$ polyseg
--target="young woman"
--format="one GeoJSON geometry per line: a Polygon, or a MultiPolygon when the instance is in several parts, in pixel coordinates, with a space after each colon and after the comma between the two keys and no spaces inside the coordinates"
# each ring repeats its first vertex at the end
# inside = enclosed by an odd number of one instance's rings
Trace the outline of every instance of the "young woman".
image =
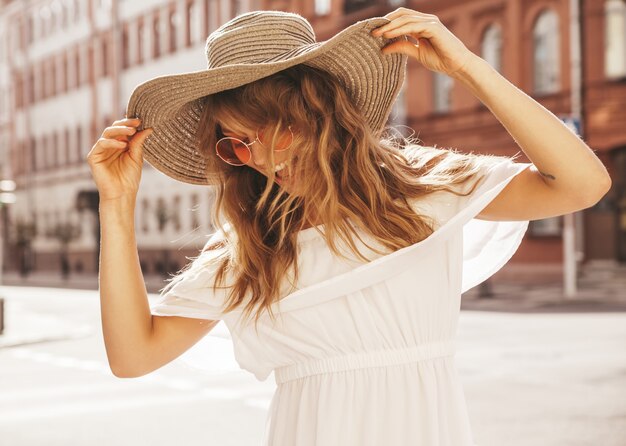
{"type": "Polygon", "coordinates": [[[116,377],[143,376],[184,354],[222,319],[230,330],[238,363],[262,381],[273,371],[278,386],[271,403],[264,445],[384,445],[470,446],[474,444],[454,361],[456,328],[462,293],[493,275],[515,252],[530,220],[565,214],[591,206],[609,190],[610,178],[593,151],[554,116],[472,53],[432,15],[401,7],[384,17],[357,22],[327,41],[317,43],[310,24],[297,14],[263,10],[242,14],[213,32],[207,40],[208,70],[156,78],[137,87],[130,99],[127,118],[112,123],[87,156],[99,193],[102,236],[100,286],[103,329],[109,363],[116,377]],[[471,90],[498,118],[533,163],[517,163],[508,157],[460,153],[393,138],[382,132],[404,78],[405,62],[410,55],[428,69],[449,75],[471,90]],[[150,307],[138,260],[134,231],[134,209],[144,158],[158,170],[185,183],[216,186],[217,197],[212,218],[218,228],[201,251],[162,291],[159,301],[150,307]]]}

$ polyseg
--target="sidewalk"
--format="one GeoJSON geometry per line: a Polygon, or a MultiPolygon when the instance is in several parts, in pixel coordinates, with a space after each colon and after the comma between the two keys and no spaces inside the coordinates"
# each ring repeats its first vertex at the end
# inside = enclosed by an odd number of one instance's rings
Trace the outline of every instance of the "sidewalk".
{"type": "MultiPolygon", "coordinates": [[[[614,308],[623,311],[626,307],[626,263],[621,264],[611,261],[593,261],[585,264],[579,272],[577,295],[571,298],[564,297],[562,272],[556,269],[544,273],[540,276],[536,271],[524,267],[517,269],[506,267],[484,283],[473,288],[464,294],[462,309],[488,311],[517,311],[534,309],[542,312],[556,307],[561,311],[568,309],[586,311],[587,309],[614,308]],[[490,286],[494,294],[493,298],[482,298],[478,296],[483,289],[490,286]]],[[[65,281],[58,272],[35,272],[24,278],[13,272],[4,272],[1,285],[10,286],[43,287],[94,290],[98,290],[98,274],[73,274],[65,281]]],[[[157,294],[166,284],[166,278],[153,274],[144,276],[147,292],[157,294]]]]}
{"type": "MultiPolygon", "coordinates": [[[[576,295],[572,297],[565,296],[562,276],[549,282],[535,284],[527,279],[523,281],[502,280],[487,280],[486,285],[491,287],[494,297],[480,297],[481,289],[485,288],[485,284],[479,285],[466,292],[463,296],[461,310],[519,312],[599,312],[626,311],[626,264],[618,264],[614,262],[594,261],[585,264],[579,273],[576,295]]],[[[493,278],[498,279],[498,273],[493,278]]]]}
{"type": "MultiPolygon", "coordinates": [[[[98,275],[94,273],[82,274],[75,273],[70,275],[67,280],[62,278],[60,272],[34,272],[24,277],[13,271],[8,272],[4,272],[2,278],[2,285],[10,286],[42,287],[93,290],[98,290],[99,286],[98,281],[98,275]]],[[[155,274],[151,275],[145,275],[144,279],[148,293],[158,293],[159,290],[166,285],[166,278],[155,274]]]]}
{"type": "MultiPolygon", "coordinates": [[[[4,330],[0,337],[0,349],[38,343],[82,338],[93,334],[93,327],[69,327],[64,319],[49,313],[33,311],[31,307],[29,310],[18,297],[22,292],[13,290],[9,292],[2,287],[24,287],[24,294],[28,293],[33,294],[33,287],[98,291],[98,278],[97,274],[73,274],[65,281],[59,273],[33,273],[24,278],[13,272],[4,272],[0,291],[0,297],[4,298],[4,330]]],[[[145,277],[147,291],[151,294],[158,294],[159,290],[166,285],[165,279],[157,275],[145,277]]],[[[42,290],[36,292],[46,292],[42,290]]]]}
{"type": "MultiPolygon", "coordinates": [[[[461,309],[465,311],[534,312],[626,312],[626,264],[595,262],[585,266],[579,276],[577,296],[570,298],[564,297],[562,281],[536,284],[508,280],[496,275],[487,282],[494,293],[492,297],[480,297],[482,286],[477,286],[463,295],[461,309]]],[[[5,331],[0,337],[0,348],[86,336],[90,331],[80,327],[67,327],[61,319],[49,314],[41,314],[25,310],[16,298],[6,298],[4,305],[5,331]]],[[[3,286],[42,287],[93,290],[98,290],[98,279],[96,275],[75,275],[65,282],[59,275],[38,273],[22,278],[13,273],[4,273],[3,286]]],[[[161,276],[145,276],[147,291],[156,294],[166,284],[161,276]]],[[[6,297],[6,292],[0,291],[0,297],[6,297]]]]}

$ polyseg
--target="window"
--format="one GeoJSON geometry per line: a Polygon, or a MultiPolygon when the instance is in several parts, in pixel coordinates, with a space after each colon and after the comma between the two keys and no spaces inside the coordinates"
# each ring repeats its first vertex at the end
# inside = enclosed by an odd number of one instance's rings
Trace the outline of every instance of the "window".
{"type": "Polygon", "coordinates": [[[97,73],[97,67],[95,66],[96,58],[95,60],[96,41],[97,40],[93,39],[86,44],[85,50],[86,54],[85,63],[86,82],[91,82],[91,80],[95,80],[97,73]]]}
{"type": "Polygon", "coordinates": [[[47,234],[50,230],[50,222],[49,215],[48,211],[42,211],[42,215],[41,213],[42,218],[43,226],[42,224],[43,234],[47,234]]]}
{"type": "Polygon", "coordinates": [[[74,59],[71,52],[66,52],[65,54],[66,68],[66,72],[65,72],[67,88],[68,91],[74,88],[75,84],[73,77],[73,73],[75,72],[74,67],[75,60],[74,59]]]}
{"type": "Polygon", "coordinates": [[[67,60],[67,54],[63,52],[59,65],[59,74],[58,72],[59,80],[59,88],[61,93],[67,92],[67,71],[68,67],[67,60]]]}
{"type": "Polygon", "coordinates": [[[32,14],[29,14],[27,19],[27,23],[26,34],[27,44],[32,44],[34,40],[34,20],[32,14]]]}
{"type": "Polygon", "coordinates": [[[144,25],[143,20],[139,19],[137,25],[137,49],[136,60],[138,64],[142,64],[144,60],[145,54],[145,49],[150,47],[146,41],[149,36],[149,33],[146,33],[144,25]]]}
{"type": "Polygon", "coordinates": [[[192,195],[191,193],[191,229],[194,230],[198,229],[200,225],[198,213],[199,201],[199,197],[197,193],[193,193],[192,195]]]}
{"type": "Polygon", "coordinates": [[[70,133],[69,128],[66,128],[64,133],[65,133],[64,141],[65,153],[65,157],[66,163],[67,165],[71,164],[72,161],[71,156],[72,153],[71,148],[70,133]]]}
{"type": "Polygon", "coordinates": [[[315,0],[314,8],[315,14],[319,16],[329,14],[331,9],[331,0],[315,0]]]}
{"type": "Polygon", "coordinates": [[[122,32],[122,68],[126,69],[130,66],[129,47],[129,34],[128,25],[124,25],[122,32]]]}
{"type": "Polygon", "coordinates": [[[76,47],[74,55],[74,67],[75,85],[77,88],[81,86],[82,82],[81,73],[81,59],[80,48],[76,47]]]}
{"type": "Polygon", "coordinates": [[[529,221],[529,233],[534,236],[560,236],[562,228],[562,218],[559,216],[544,219],[529,221]]]}
{"type": "Polygon", "coordinates": [[[201,26],[201,20],[202,16],[199,12],[199,6],[196,1],[192,1],[187,3],[186,15],[186,37],[185,42],[186,46],[190,46],[198,40],[200,32],[201,26]]]}
{"type": "Polygon", "coordinates": [[[82,13],[82,8],[81,1],[83,0],[72,0],[73,8],[73,21],[78,21],[82,13]]]}
{"type": "Polygon", "coordinates": [[[56,95],[58,91],[57,84],[57,77],[58,63],[55,56],[53,56],[50,61],[49,65],[50,83],[50,95],[52,96],[56,95]]]}
{"type": "Polygon", "coordinates": [[[99,7],[105,10],[106,11],[110,10],[111,6],[111,0],[99,0],[99,7]]]}
{"type": "Polygon", "coordinates": [[[373,4],[374,3],[369,0],[345,0],[344,5],[344,11],[342,11],[346,14],[357,11],[358,10],[363,9],[373,4]]]}
{"type": "Polygon", "coordinates": [[[169,41],[168,52],[173,52],[176,50],[177,42],[177,32],[179,24],[180,19],[179,14],[176,12],[175,5],[170,9],[168,17],[169,17],[168,23],[169,29],[169,41]]]}
{"type": "Polygon", "coordinates": [[[160,39],[159,18],[158,13],[155,14],[152,20],[152,35],[153,39],[152,44],[152,55],[155,59],[160,57],[160,39]]]}
{"type": "Polygon", "coordinates": [[[47,60],[39,60],[40,74],[40,100],[43,100],[47,98],[49,94],[49,82],[50,78],[49,73],[49,64],[47,60]]]}
{"type": "MultiPolygon", "coordinates": [[[[237,3],[229,0],[220,0],[218,8],[219,8],[219,23],[223,23],[228,21],[229,19],[233,17],[233,13],[236,7],[240,7],[237,3]]],[[[217,3],[217,1],[214,2],[217,3]]]]}
{"type": "Polygon", "coordinates": [[[233,13],[233,17],[240,14],[247,11],[244,10],[245,5],[244,4],[244,0],[234,0],[232,3],[233,13]]]}
{"type": "Polygon", "coordinates": [[[49,134],[42,137],[43,143],[42,147],[43,151],[42,157],[43,165],[43,170],[49,169],[51,165],[50,155],[52,147],[52,139],[49,134]]]}
{"type": "Polygon", "coordinates": [[[48,144],[47,136],[43,135],[42,135],[40,140],[39,149],[39,155],[38,157],[40,161],[39,168],[40,171],[45,171],[47,168],[48,163],[47,156],[48,144]]]}
{"type": "Polygon", "coordinates": [[[38,171],[41,170],[43,165],[43,161],[44,161],[42,156],[43,152],[43,139],[37,138],[36,137],[33,152],[33,161],[35,165],[35,169],[33,169],[38,171]]]}
{"type": "Polygon", "coordinates": [[[32,171],[36,171],[37,167],[36,162],[36,140],[35,138],[31,136],[29,146],[30,166],[30,170],[32,171]]]}
{"type": "Polygon", "coordinates": [[[60,145],[59,136],[58,132],[55,131],[51,137],[52,143],[51,158],[52,156],[51,165],[53,167],[57,167],[59,164],[59,147],[60,145]]]}
{"type": "Polygon", "coordinates": [[[533,65],[534,93],[552,93],[558,91],[560,87],[560,50],[559,23],[557,14],[551,10],[546,10],[540,14],[535,24],[533,31],[533,65]]]}
{"type": "Polygon", "coordinates": [[[102,128],[97,131],[101,132],[105,130],[104,129],[112,124],[111,119],[109,115],[105,115],[102,119],[102,128]]]}
{"type": "Polygon", "coordinates": [[[60,143],[58,152],[59,158],[59,166],[65,166],[69,164],[69,157],[68,159],[69,154],[67,150],[67,132],[64,130],[59,130],[59,137],[60,143]]]}
{"type": "Polygon", "coordinates": [[[65,1],[61,2],[61,26],[64,30],[67,27],[68,23],[68,7],[65,1]]]}
{"type": "Polygon", "coordinates": [[[21,108],[24,104],[23,89],[23,73],[16,73],[14,78],[15,86],[15,103],[17,108],[21,108]]]}
{"type": "Polygon", "coordinates": [[[204,0],[204,29],[203,35],[207,36],[214,30],[218,27],[218,12],[217,8],[218,6],[218,2],[214,0],[204,0]]]}
{"type": "Polygon", "coordinates": [[[173,207],[171,215],[173,224],[176,231],[179,231],[181,228],[180,214],[181,210],[181,205],[180,207],[181,202],[181,198],[179,195],[175,195],[173,199],[173,207]]]}
{"type": "Polygon", "coordinates": [[[58,31],[63,21],[63,9],[61,4],[61,0],[54,0],[51,5],[52,17],[51,16],[52,23],[52,27],[54,31],[58,31]]]}
{"type": "Polygon", "coordinates": [[[493,68],[500,72],[502,68],[501,66],[502,46],[502,35],[500,26],[496,24],[491,24],[485,31],[481,44],[481,52],[482,58],[486,60],[493,68]]]}
{"type": "Polygon", "coordinates": [[[163,197],[158,197],[157,199],[156,208],[154,214],[156,218],[158,226],[157,227],[159,233],[163,233],[166,227],[169,220],[169,214],[167,206],[163,197]]]}
{"type": "Polygon", "coordinates": [[[389,117],[390,125],[397,126],[402,126],[406,125],[406,95],[405,97],[407,81],[405,81],[402,85],[397,98],[394,103],[389,117]]]}
{"type": "Polygon", "coordinates": [[[27,84],[27,97],[25,98],[27,103],[33,103],[35,100],[35,77],[34,66],[30,66],[28,69],[27,77],[28,75],[27,84]]]}
{"type": "Polygon", "coordinates": [[[191,2],[187,2],[185,9],[185,46],[187,47],[191,46],[191,44],[195,36],[192,31],[192,20],[193,22],[195,17],[194,8],[194,4],[192,0],[191,2]]]}
{"type": "Polygon", "coordinates": [[[433,90],[434,94],[434,112],[448,112],[451,108],[451,93],[454,82],[452,78],[444,74],[437,72],[433,72],[433,76],[434,86],[433,90]]]}
{"type": "MultiPolygon", "coordinates": [[[[217,198],[217,190],[215,186],[208,188],[208,206],[209,212],[213,212],[213,209],[215,205],[215,202],[217,198]]],[[[210,218],[209,221],[208,226],[209,232],[211,232],[215,231],[215,226],[214,226],[212,218],[210,218]]]]}
{"type": "Polygon", "coordinates": [[[45,78],[44,70],[44,66],[42,61],[36,62],[35,95],[35,101],[41,101],[44,96],[44,76],[45,78]]]}
{"type": "Polygon", "coordinates": [[[149,218],[150,208],[149,201],[147,198],[143,198],[142,202],[141,221],[142,232],[144,233],[148,233],[149,231],[149,218]]]}
{"type": "Polygon", "coordinates": [[[50,32],[50,17],[51,13],[48,6],[42,6],[39,10],[39,17],[40,37],[46,37],[50,32]]]}
{"type": "Polygon", "coordinates": [[[75,146],[77,158],[80,161],[82,161],[82,152],[83,134],[83,130],[81,125],[79,124],[76,128],[76,143],[75,141],[76,146],[75,146]]]}
{"type": "Polygon", "coordinates": [[[16,147],[15,146],[16,154],[16,170],[18,174],[21,174],[25,172],[25,166],[24,159],[25,161],[24,155],[24,151],[25,145],[23,141],[18,141],[16,147]]]}
{"type": "Polygon", "coordinates": [[[604,59],[605,72],[607,77],[621,77],[626,76],[626,2],[623,0],[607,0],[605,4],[605,36],[604,59]]]}
{"type": "Polygon", "coordinates": [[[41,170],[45,170],[48,169],[49,165],[49,151],[50,147],[48,135],[44,135],[43,137],[42,135],[42,143],[40,148],[41,150],[41,162],[42,160],[41,170]]]}

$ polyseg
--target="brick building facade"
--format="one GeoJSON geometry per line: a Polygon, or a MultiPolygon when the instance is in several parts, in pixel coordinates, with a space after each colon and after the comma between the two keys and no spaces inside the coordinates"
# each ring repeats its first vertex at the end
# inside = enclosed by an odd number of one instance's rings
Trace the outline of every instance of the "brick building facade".
{"type": "MultiPolygon", "coordinates": [[[[71,271],[96,271],[99,231],[93,198],[96,190],[84,158],[104,127],[123,116],[127,99],[135,85],[155,76],[205,68],[204,43],[207,34],[235,15],[252,9],[278,9],[301,13],[313,24],[318,40],[325,40],[353,22],[369,17],[381,16],[401,6],[435,14],[474,52],[487,60],[507,78],[564,120],[571,114],[570,0],[428,0],[408,2],[393,0],[364,1],[176,0],[55,0],[5,1],[0,2],[0,145],[3,177],[17,181],[17,203],[3,209],[5,236],[5,264],[8,269],[57,270],[64,256],[71,271]]],[[[626,3],[622,0],[581,0],[582,118],[576,129],[606,165],[613,179],[613,190],[597,205],[576,215],[581,260],[602,259],[626,262],[626,3]]],[[[396,105],[391,123],[410,126],[424,144],[476,152],[511,155],[522,152],[507,132],[486,107],[453,79],[432,72],[409,60],[408,80],[396,105]]],[[[185,257],[195,255],[209,232],[209,211],[213,198],[212,189],[186,185],[167,178],[146,164],[137,203],[136,221],[137,241],[144,273],[175,270],[186,262],[185,257]]],[[[562,264],[562,217],[533,221],[520,249],[502,272],[551,272],[558,275],[562,264]]]]}

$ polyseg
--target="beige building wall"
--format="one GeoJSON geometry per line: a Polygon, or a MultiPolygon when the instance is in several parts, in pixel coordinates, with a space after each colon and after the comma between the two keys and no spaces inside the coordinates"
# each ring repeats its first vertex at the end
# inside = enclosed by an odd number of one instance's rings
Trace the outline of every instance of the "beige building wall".
{"type": "MultiPolygon", "coordinates": [[[[59,223],[77,227],[79,234],[68,245],[71,270],[95,271],[98,245],[97,214],[76,208],[80,196],[96,192],[84,158],[103,128],[123,116],[126,102],[135,85],[155,76],[205,68],[204,41],[211,31],[240,12],[255,9],[278,9],[301,13],[313,24],[318,40],[325,40],[357,20],[384,15],[401,5],[435,14],[475,53],[495,60],[504,76],[560,117],[570,115],[571,103],[569,0],[427,0],[408,2],[393,0],[366,1],[176,0],[150,0],[135,2],[112,0],[35,0],[28,2],[4,1],[0,7],[0,146],[3,176],[18,183],[17,202],[5,212],[9,240],[4,259],[7,268],[58,269],[62,245],[53,234],[59,223]],[[559,43],[540,75],[553,77],[545,91],[538,87],[535,41],[536,24],[547,11],[556,16],[556,22],[546,21],[550,35],[559,43]],[[32,222],[37,224],[38,236],[24,241],[32,222]]],[[[620,32],[615,10],[623,0],[582,0],[583,109],[582,136],[606,164],[613,179],[613,190],[597,205],[581,213],[584,259],[609,259],[626,262],[626,82],[618,61],[620,32]]],[[[395,124],[406,124],[415,130],[423,144],[505,155],[522,154],[518,161],[528,161],[508,133],[485,106],[460,85],[431,72],[410,59],[407,82],[394,112],[395,124]]],[[[165,269],[172,271],[185,264],[187,256],[195,255],[211,230],[208,219],[213,195],[212,189],[182,184],[162,175],[146,163],[136,211],[137,239],[144,273],[156,272],[166,256],[170,263],[165,269]],[[155,213],[160,204],[176,215],[160,233],[155,213]]],[[[561,218],[532,222],[521,247],[501,275],[522,271],[559,273],[562,261],[561,218]]]]}

